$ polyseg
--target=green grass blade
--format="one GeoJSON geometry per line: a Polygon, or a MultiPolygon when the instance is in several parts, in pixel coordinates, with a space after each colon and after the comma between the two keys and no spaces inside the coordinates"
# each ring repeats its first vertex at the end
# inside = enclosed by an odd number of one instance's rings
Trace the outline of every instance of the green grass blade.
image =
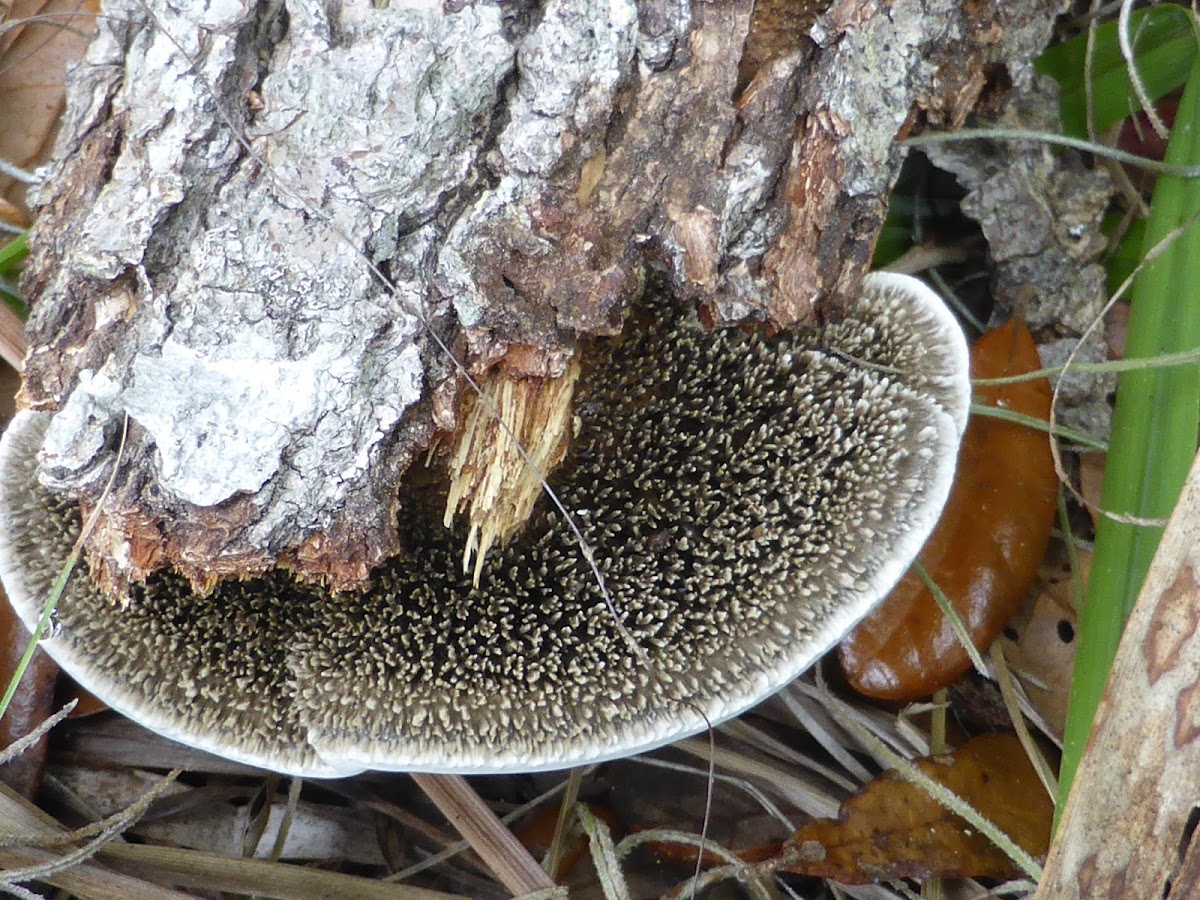
{"type": "MultiPolygon", "coordinates": [[[[1145,219],[1138,218],[1133,220],[1115,248],[1109,251],[1106,261],[1106,287],[1110,297],[1134,271],[1141,261],[1142,249],[1145,245],[1145,219]]],[[[1112,216],[1106,218],[1105,234],[1111,236],[1111,231],[1119,217],[1112,216]]]]}
{"type": "MultiPolygon", "coordinates": [[[[1130,16],[1130,30],[1138,73],[1150,99],[1157,99],[1184,84],[1196,54],[1196,43],[1191,12],[1182,5],[1164,4],[1136,12],[1130,16]]],[[[1096,29],[1092,67],[1092,110],[1097,133],[1103,132],[1138,109],[1126,64],[1119,47],[1117,21],[1104,23],[1096,29]]],[[[1087,133],[1087,95],[1085,89],[1086,33],[1044,51],[1036,64],[1037,71],[1055,78],[1060,86],[1060,106],[1064,130],[1067,134],[1083,138],[1087,133]]]]}
{"type": "Polygon", "coordinates": [[[19,263],[24,259],[28,252],[27,233],[23,232],[0,246],[0,275],[12,275],[19,263]]]}
{"type": "Polygon", "coordinates": [[[6,714],[40,641],[50,631],[53,614],[77,562],[77,554],[73,552],[67,563],[60,572],[45,603],[39,620],[0,700],[0,719],[6,714]]]}
{"type": "MultiPolygon", "coordinates": [[[[18,274],[20,265],[28,254],[27,232],[23,232],[0,246],[0,279],[8,279],[13,278],[18,274]]],[[[14,294],[6,284],[0,282],[0,301],[9,306],[23,321],[26,317],[26,311],[23,303],[19,297],[14,294]]]]}
{"type": "MultiPolygon", "coordinates": [[[[1120,378],[1102,498],[1106,512],[1163,520],[1170,515],[1195,454],[1197,430],[1200,425],[1200,364],[1125,372],[1120,378]]],[[[1161,537],[1162,529],[1133,526],[1105,517],[1098,524],[1093,568],[1079,622],[1076,665],[1064,742],[1060,800],[1065,800],[1088,735],[1124,625],[1161,537]]],[[[1192,350],[1200,345],[1200,230],[1193,226],[1145,268],[1134,283],[1126,355],[1133,358],[1192,350]]],[[[1200,210],[1200,181],[1160,176],[1153,197],[1145,244],[1148,249],[1200,210]]],[[[1167,149],[1167,160],[1177,166],[1200,162],[1200,62],[1194,62],[1167,149]]]]}

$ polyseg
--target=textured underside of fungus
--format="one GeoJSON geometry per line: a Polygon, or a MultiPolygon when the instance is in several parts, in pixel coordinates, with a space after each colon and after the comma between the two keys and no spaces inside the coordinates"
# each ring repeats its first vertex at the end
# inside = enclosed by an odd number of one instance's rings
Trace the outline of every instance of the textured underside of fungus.
{"type": "MultiPolygon", "coordinates": [[[[566,521],[540,504],[524,533],[491,555],[476,588],[461,568],[463,534],[445,531],[436,498],[401,524],[408,554],[381,567],[364,593],[330,593],[277,572],[252,580],[226,582],[200,597],[174,575],[157,576],[122,603],[111,602],[76,573],[56,609],[58,628],[42,645],[71,674],[115,708],[162,734],[226,757],[292,774],[337,777],[367,768],[456,772],[501,772],[560,768],[647,750],[739,713],[805,670],[886,593],[915,556],[945,503],[969,395],[965,341],[951,315],[928,289],[903,276],[872,275],[841,321],[773,338],[705,329],[654,297],[622,338],[593,348],[575,397],[579,432],[553,484],[593,549],[613,601],[610,610],[566,521]],[[613,608],[640,649],[632,649],[614,618],[613,608]]],[[[0,571],[10,599],[27,626],[33,627],[80,528],[80,511],[39,486],[36,461],[49,414],[20,412],[0,443],[0,571]]],[[[436,493],[436,478],[412,489],[436,493]]]]}

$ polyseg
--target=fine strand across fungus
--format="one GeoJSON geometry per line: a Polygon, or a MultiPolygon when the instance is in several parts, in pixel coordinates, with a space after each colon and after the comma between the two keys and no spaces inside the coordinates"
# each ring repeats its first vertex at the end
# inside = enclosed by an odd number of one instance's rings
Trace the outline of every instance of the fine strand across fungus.
{"type": "MultiPolygon", "coordinates": [[[[932,291],[907,276],[873,274],[836,317],[811,330],[765,337],[733,329],[709,331],[653,291],[630,334],[591,348],[573,398],[578,431],[552,482],[594,551],[622,624],[616,623],[566,523],[539,502],[523,532],[491,551],[476,584],[462,566],[465,526],[447,532],[443,503],[416,504],[401,517],[407,554],[380,567],[364,593],[333,593],[277,571],[196,595],[183,578],[164,571],[116,601],[98,592],[82,570],[74,574],[55,611],[59,627],[42,645],[65,670],[113,707],[161,734],[226,757],[288,774],[332,777],[373,769],[476,774],[557,769],[645,751],[738,714],[796,677],[845,634],[898,580],[929,534],[947,497],[969,400],[967,351],[959,326],[932,291]]],[[[0,576],[17,613],[32,629],[80,527],[79,510],[38,483],[38,454],[51,413],[22,411],[0,440],[0,576]]]]}

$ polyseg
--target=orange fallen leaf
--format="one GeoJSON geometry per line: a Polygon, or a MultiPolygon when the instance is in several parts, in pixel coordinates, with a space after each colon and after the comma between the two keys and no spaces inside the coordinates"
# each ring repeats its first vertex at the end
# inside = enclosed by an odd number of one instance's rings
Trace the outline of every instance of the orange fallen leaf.
{"type": "MultiPolygon", "coordinates": [[[[1008,857],[968,823],[941,806],[921,788],[892,771],[883,773],[842,805],[838,819],[813,820],[790,837],[774,868],[799,875],[828,878],[846,884],[862,884],[885,879],[951,877],[1014,878],[1024,874],[1008,857]]],[[[924,758],[915,763],[920,770],[967,801],[1035,858],[1046,856],[1054,807],[1015,735],[1008,733],[991,733],[974,738],[950,754],[924,758]]]]}
{"type": "MultiPolygon", "coordinates": [[[[918,559],[946,595],[977,647],[986,648],[1018,609],[1032,585],[1047,548],[1055,516],[1058,484],[1046,434],[1025,426],[975,414],[971,419],[960,451],[955,481],[942,516],[918,559]]],[[[950,684],[970,667],[970,659],[923,580],[910,570],[885,599],[839,646],[839,658],[849,683],[864,695],[889,700],[914,700],[950,684]]],[[[1001,377],[1039,369],[1038,350],[1026,326],[1016,318],[980,338],[970,351],[973,378],[1001,377]]],[[[1051,389],[1045,379],[1006,385],[975,387],[974,401],[1045,420],[1049,417],[1051,389]]]]}

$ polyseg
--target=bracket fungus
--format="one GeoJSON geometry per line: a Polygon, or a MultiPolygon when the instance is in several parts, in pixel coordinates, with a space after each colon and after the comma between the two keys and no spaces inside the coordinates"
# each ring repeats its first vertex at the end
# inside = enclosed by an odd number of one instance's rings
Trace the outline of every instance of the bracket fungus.
{"type": "MultiPolygon", "coordinates": [[[[73,575],[56,609],[58,627],[42,644],[65,670],[120,712],[167,736],[225,757],[285,773],[333,777],[370,769],[475,773],[564,768],[650,749],[736,715],[799,675],[853,626],[898,580],[932,529],[947,496],[969,400],[967,346],[954,319],[931,290],[906,276],[873,274],[842,315],[816,329],[765,337],[734,330],[707,331],[658,298],[631,334],[598,346],[574,397],[578,435],[552,482],[592,548],[612,598],[609,607],[567,523],[540,502],[523,533],[492,553],[476,587],[461,568],[463,532],[446,532],[438,506],[402,517],[408,554],[380,567],[364,593],[332,593],[278,571],[251,580],[223,582],[203,597],[172,573],[156,575],[119,602],[102,595],[81,572],[73,575]]],[[[0,573],[13,606],[32,630],[80,527],[79,509],[48,492],[37,480],[38,455],[49,414],[24,410],[0,441],[0,573]]]]}

